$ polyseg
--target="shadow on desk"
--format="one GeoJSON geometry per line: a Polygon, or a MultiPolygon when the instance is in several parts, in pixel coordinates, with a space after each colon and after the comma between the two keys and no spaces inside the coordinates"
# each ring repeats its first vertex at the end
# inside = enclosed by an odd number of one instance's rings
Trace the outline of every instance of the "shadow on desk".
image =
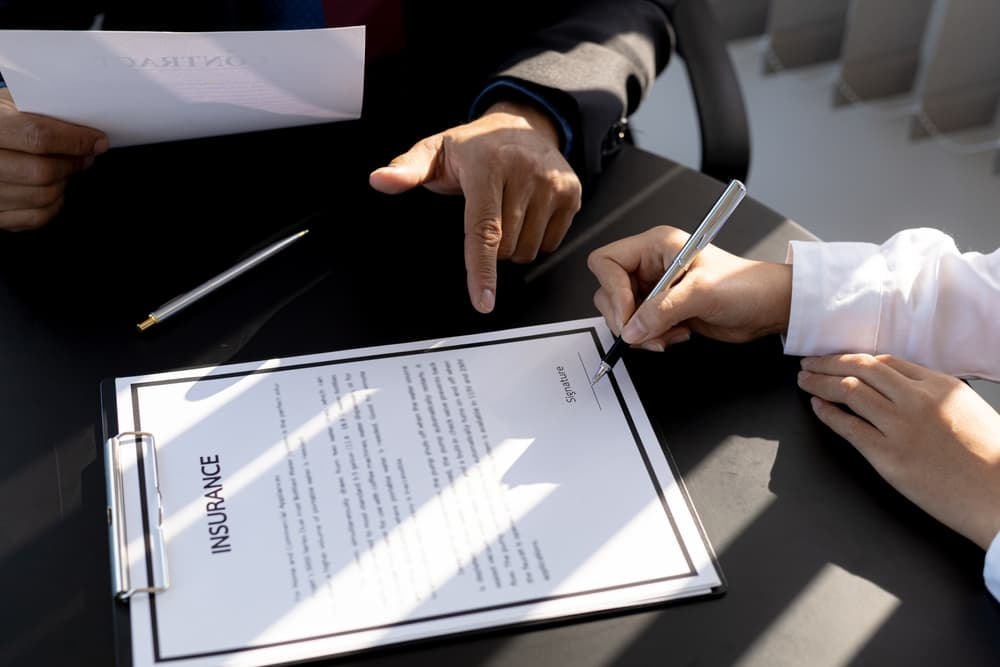
{"type": "Polygon", "coordinates": [[[964,635],[963,664],[988,664],[1000,655],[996,629],[1000,611],[982,585],[982,550],[930,518],[887,485],[852,447],[814,419],[805,394],[794,384],[799,359],[783,356],[778,339],[761,340],[748,346],[693,339],[689,350],[673,349],[660,356],[637,351],[626,360],[643,397],[651,396],[650,386],[663,387],[655,405],[648,405],[708,527],[731,587],[725,604],[714,610],[699,606],[659,614],[621,657],[625,664],[637,664],[657,646],[670,646],[672,660],[697,662],[700,653],[678,639],[688,633],[712,634],[711,627],[719,630],[713,654],[720,664],[935,664],[946,661],[956,649],[955,638],[964,635]],[[941,618],[942,605],[961,611],[953,617],[941,618]],[[934,617],[934,627],[913,633],[934,617]]]}
{"type": "MultiPolygon", "coordinates": [[[[0,588],[9,602],[0,613],[0,664],[111,664],[112,639],[103,471],[98,453],[98,384],[103,377],[448,336],[594,315],[595,281],[585,267],[586,255],[596,247],[660,223],[693,230],[724,185],[645,152],[629,148],[613,164],[558,252],[529,266],[502,264],[496,312],[482,317],[468,305],[462,259],[461,200],[419,191],[399,198],[368,198],[363,219],[347,231],[341,218],[332,214],[320,233],[260,266],[181,315],[140,336],[134,326],[150,309],[218,269],[219,254],[202,246],[168,265],[169,252],[153,263],[143,253],[113,252],[92,239],[117,240],[112,228],[95,236],[59,227],[12,242],[0,238],[0,355],[5,442],[0,451],[0,501],[6,509],[0,549],[0,588]],[[59,259],[79,273],[62,280],[59,259]]],[[[656,664],[759,665],[930,664],[995,665],[1000,654],[1000,608],[982,587],[982,552],[932,520],[888,487],[850,446],[817,422],[795,381],[799,360],[784,356],[777,338],[731,346],[695,338],[660,355],[631,350],[624,358],[650,416],[681,473],[729,584],[724,597],[524,631],[503,632],[387,650],[330,664],[401,665],[643,665],[656,664]]],[[[811,237],[803,228],[748,198],[716,241],[731,252],[781,261],[788,239],[811,237]]],[[[263,231],[246,229],[247,241],[215,248],[238,256],[263,231]]],[[[132,230],[125,248],[165,232],[132,230]]]]}

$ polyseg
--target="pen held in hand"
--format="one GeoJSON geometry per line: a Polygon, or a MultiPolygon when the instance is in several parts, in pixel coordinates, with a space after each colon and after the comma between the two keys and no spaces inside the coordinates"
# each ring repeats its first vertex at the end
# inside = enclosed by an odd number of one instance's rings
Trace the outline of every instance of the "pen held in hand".
{"type": "MultiPolygon", "coordinates": [[[[697,256],[716,236],[746,194],[746,188],[743,183],[735,179],[730,182],[701,223],[684,244],[662,276],[642,302],[644,303],[675,284],[688,269],[697,256]]],[[[617,362],[628,345],[619,334],[615,338],[613,344],[603,358],[598,369],[591,380],[592,385],[605,376],[617,362]]]]}
{"type": "Polygon", "coordinates": [[[270,257],[276,254],[304,236],[309,230],[303,229],[268,246],[236,264],[222,273],[208,280],[192,290],[170,300],[149,314],[148,318],[137,325],[138,330],[143,331],[194,303],[270,257]]]}

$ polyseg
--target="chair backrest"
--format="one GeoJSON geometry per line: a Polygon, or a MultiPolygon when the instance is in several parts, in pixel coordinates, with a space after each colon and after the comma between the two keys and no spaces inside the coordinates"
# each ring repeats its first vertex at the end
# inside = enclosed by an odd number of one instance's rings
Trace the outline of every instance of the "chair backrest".
{"type": "Polygon", "coordinates": [[[676,34],[677,54],[683,59],[694,99],[701,139],[701,171],[723,182],[735,179],[746,182],[750,163],[750,136],[748,119],[740,83],[726,44],[726,40],[718,20],[708,0],[677,0],[669,6],[668,12],[676,34]]]}

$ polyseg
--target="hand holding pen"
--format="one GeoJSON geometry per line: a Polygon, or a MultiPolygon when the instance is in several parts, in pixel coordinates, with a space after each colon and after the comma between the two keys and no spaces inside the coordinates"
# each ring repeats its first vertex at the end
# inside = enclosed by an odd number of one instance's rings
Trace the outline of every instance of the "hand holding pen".
{"type": "MultiPolygon", "coordinates": [[[[649,243],[643,234],[610,245],[591,254],[588,264],[603,286],[595,296],[595,302],[605,315],[617,315],[623,295],[634,304],[633,281],[648,283],[651,269],[656,266],[656,262],[650,262],[649,243]]],[[[679,250],[671,254],[667,265],[648,293],[640,307],[675,285],[690,267],[697,257],[712,241],[745,195],[745,185],[733,179],[693,234],[689,236],[679,250]]],[[[621,327],[621,331],[601,363],[591,382],[598,382],[617,362],[626,347],[644,337],[641,322],[633,323],[634,311],[625,322],[615,317],[613,327],[621,327]]],[[[663,256],[653,254],[658,259],[663,256]]]]}

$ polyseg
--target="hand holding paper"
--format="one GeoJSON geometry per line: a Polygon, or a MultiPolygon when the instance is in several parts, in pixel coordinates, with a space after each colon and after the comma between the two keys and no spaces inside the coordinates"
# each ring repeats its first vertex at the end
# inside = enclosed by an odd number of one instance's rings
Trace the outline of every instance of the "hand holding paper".
{"type": "Polygon", "coordinates": [[[354,119],[360,116],[363,87],[365,29],[361,27],[312,30],[202,33],[16,30],[0,30],[0,69],[10,89],[0,89],[0,229],[18,231],[38,228],[49,222],[62,207],[66,179],[92,163],[94,157],[110,148],[354,119]]]}
{"type": "Polygon", "coordinates": [[[38,228],[47,223],[61,208],[67,178],[90,165],[95,157],[108,149],[108,138],[99,130],[65,122],[52,118],[19,111],[13,102],[9,90],[0,88],[0,230],[20,231],[38,228]]]}

